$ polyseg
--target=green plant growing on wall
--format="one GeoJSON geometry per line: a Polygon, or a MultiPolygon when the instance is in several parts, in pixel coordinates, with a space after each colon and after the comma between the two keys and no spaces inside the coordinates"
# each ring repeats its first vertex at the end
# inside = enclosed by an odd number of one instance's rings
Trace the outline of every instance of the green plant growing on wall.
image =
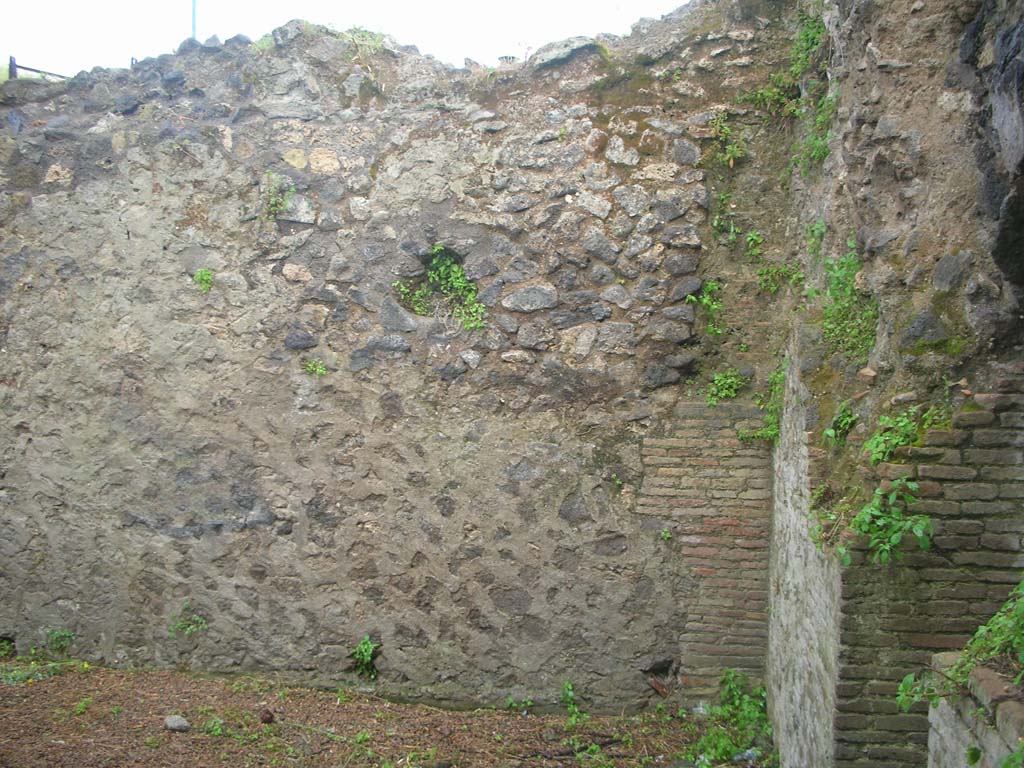
{"type": "Polygon", "coordinates": [[[760,291],[773,295],[777,293],[785,283],[795,287],[801,284],[806,277],[803,272],[788,264],[778,264],[772,263],[761,266],[757,272],[757,283],[760,291]]]}
{"type": "Polygon", "coordinates": [[[706,329],[708,333],[715,335],[721,335],[724,330],[723,326],[720,322],[719,315],[723,307],[723,302],[716,295],[720,289],[720,285],[715,281],[706,281],[698,294],[692,294],[686,297],[686,303],[694,303],[701,307],[707,316],[707,322],[706,329]]]}
{"type": "Polygon", "coordinates": [[[752,752],[756,759],[763,756],[758,744],[771,740],[772,730],[766,708],[767,695],[763,686],[751,690],[747,677],[735,670],[727,670],[722,678],[719,704],[709,709],[705,721],[703,734],[697,742],[684,749],[682,756],[700,768],[710,768],[733,763],[733,759],[737,754],[752,752]]]}
{"type": "Polygon", "coordinates": [[[785,361],[783,361],[776,370],[769,374],[767,392],[755,394],[754,401],[764,413],[764,421],[763,426],[755,430],[740,429],[737,434],[740,440],[746,442],[757,440],[765,440],[773,444],[777,441],[779,436],[785,383],[785,361]]]}
{"type": "Polygon", "coordinates": [[[203,293],[207,293],[211,291],[214,275],[214,274],[209,268],[198,268],[193,275],[193,281],[200,289],[203,293]]]}
{"type": "Polygon", "coordinates": [[[304,362],[304,369],[306,373],[315,376],[322,376],[327,374],[328,370],[323,360],[319,358],[312,358],[304,362]]]}
{"type": "Polygon", "coordinates": [[[182,602],[180,611],[170,617],[168,629],[171,636],[181,635],[187,638],[207,629],[209,625],[204,617],[195,612],[191,599],[187,598],[182,602]]]}
{"type": "Polygon", "coordinates": [[[827,230],[824,220],[819,218],[805,227],[805,235],[808,255],[811,257],[812,261],[816,262],[821,258],[824,240],[827,230]]]}
{"type": "Polygon", "coordinates": [[[581,710],[576,699],[575,689],[571,681],[566,680],[562,686],[561,700],[567,711],[568,716],[565,725],[565,730],[572,730],[577,726],[586,722],[590,719],[588,714],[581,710]]]}
{"type": "MultiPolygon", "coordinates": [[[[979,627],[954,664],[944,673],[927,670],[906,675],[899,685],[896,701],[902,710],[908,711],[915,702],[927,701],[934,707],[940,699],[954,695],[966,695],[968,678],[975,667],[997,660],[1011,667],[1013,682],[1018,685],[1024,680],[1024,581],[1021,581],[1011,592],[1006,602],[987,622],[979,627]]],[[[1000,762],[1000,768],[1022,765],[1019,761],[1024,757],[1024,747],[1020,747],[1000,762]]]]}
{"type": "Polygon", "coordinates": [[[62,628],[60,629],[48,628],[46,631],[46,642],[47,648],[55,657],[67,657],[71,644],[75,638],[75,632],[62,628]]]}
{"type": "Polygon", "coordinates": [[[879,417],[878,428],[863,444],[863,450],[868,456],[869,462],[873,465],[889,460],[898,447],[912,444],[917,440],[919,432],[917,420],[917,407],[912,407],[901,413],[893,416],[883,415],[879,417]]]}
{"type": "Polygon", "coordinates": [[[383,48],[384,38],[383,34],[371,31],[358,26],[354,26],[340,34],[341,38],[355,49],[354,57],[364,58],[376,54],[383,48]]]}
{"type": "Polygon", "coordinates": [[[735,370],[728,370],[713,375],[712,380],[708,385],[705,395],[706,402],[710,406],[715,406],[722,400],[735,398],[743,387],[747,384],[747,380],[735,370]]]}
{"type": "Polygon", "coordinates": [[[659,537],[662,541],[666,542],[670,542],[672,540],[673,536],[671,532],[668,528],[664,528],[659,532],[659,537]]]}
{"type": "Polygon", "coordinates": [[[850,400],[844,400],[838,407],[829,425],[823,432],[823,439],[830,445],[835,447],[845,444],[846,438],[858,421],[858,416],[852,411],[852,404],[850,400]]]}
{"type": "Polygon", "coordinates": [[[263,209],[265,218],[274,219],[285,213],[295,193],[294,185],[287,179],[274,174],[268,171],[265,175],[262,196],[263,209]]]}
{"type": "MultiPolygon", "coordinates": [[[[868,536],[868,547],[873,564],[885,565],[894,560],[902,560],[903,553],[898,548],[903,538],[912,535],[922,550],[930,548],[933,528],[930,518],[924,514],[909,515],[906,510],[917,500],[911,493],[918,491],[918,484],[903,478],[892,480],[890,489],[876,488],[871,499],[850,522],[850,528],[853,532],[868,536]]],[[[848,563],[848,553],[844,548],[840,555],[848,563]]]]}
{"type": "Polygon", "coordinates": [[[740,136],[736,135],[728,120],[727,112],[721,112],[710,121],[709,126],[713,137],[717,143],[718,148],[714,156],[715,161],[730,168],[734,167],[736,161],[743,159],[747,154],[746,141],[740,136]]]}
{"type": "Polygon", "coordinates": [[[372,680],[377,677],[378,672],[375,666],[374,659],[380,647],[380,645],[372,640],[368,634],[352,649],[349,655],[353,660],[353,667],[357,674],[368,678],[372,680]]]}
{"type": "Polygon", "coordinates": [[[864,362],[874,347],[878,312],[877,304],[873,296],[861,291],[856,284],[856,277],[861,267],[861,262],[856,250],[856,241],[852,239],[847,242],[850,250],[843,256],[825,262],[826,282],[826,295],[823,307],[823,319],[822,330],[824,339],[831,350],[845,354],[858,362],[864,362]]]}
{"type": "Polygon", "coordinates": [[[431,248],[431,261],[427,271],[425,280],[418,285],[397,281],[391,285],[402,301],[417,315],[430,315],[442,304],[446,306],[453,317],[468,331],[485,327],[486,307],[477,297],[477,289],[475,283],[468,279],[463,268],[443,244],[439,243],[431,248]]]}

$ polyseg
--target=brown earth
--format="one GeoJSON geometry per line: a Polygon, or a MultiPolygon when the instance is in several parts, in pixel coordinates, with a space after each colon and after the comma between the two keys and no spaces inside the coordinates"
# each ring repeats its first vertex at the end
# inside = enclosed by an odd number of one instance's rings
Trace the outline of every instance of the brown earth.
{"type": "Polygon", "coordinates": [[[181,672],[158,670],[115,670],[68,662],[65,674],[13,685],[0,684],[0,768],[83,768],[207,766],[290,766],[355,768],[359,766],[572,766],[689,766],[677,757],[682,749],[700,735],[699,723],[658,712],[628,717],[595,717],[569,731],[565,714],[535,714],[513,710],[448,711],[421,705],[403,705],[353,691],[332,692],[292,687],[251,677],[209,679],[181,672]],[[188,719],[192,729],[182,734],[164,728],[164,718],[175,713],[188,719]],[[567,740],[575,735],[581,748],[597,743],[601,750],[577,757],[567,740]]]}

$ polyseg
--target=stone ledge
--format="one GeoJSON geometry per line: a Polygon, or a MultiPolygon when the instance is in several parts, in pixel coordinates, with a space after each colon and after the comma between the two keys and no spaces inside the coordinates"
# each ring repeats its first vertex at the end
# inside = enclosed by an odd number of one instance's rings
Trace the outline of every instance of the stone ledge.
{"type": "MultiPolygon", "coordinates": [[[[1000,738],[1011,748],[1021,743],[1024,738],[1024,703],[1011,698],[1014,686],[1010,681],[986,667],[976,667],[971,673],[968,679],[968,689],[973,699],[987,712],[989,722],[995,722],[1000,738]]],[[[932,666],[934,670],[944,673],[952,667],[960,656],[960,652],[946,652],[933,655],[932,666]]]]}

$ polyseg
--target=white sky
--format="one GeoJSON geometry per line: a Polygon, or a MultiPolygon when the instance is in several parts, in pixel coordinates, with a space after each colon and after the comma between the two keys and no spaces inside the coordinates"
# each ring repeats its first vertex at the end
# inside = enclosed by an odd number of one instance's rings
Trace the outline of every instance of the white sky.
{"type": "MultiPolygon", "coordinates": [[[[498,55],[514,55],[522,59],[528,49],[576,35],[627,34],[632,23],[643,17],[659,17],[684,4],[685,0],[434,0],[364,0],[357,2],[338,0],[197,0],[197,38],[202,41],[215,34],[223,41],[241,32],[254,40],[295,17],[343,30],[355,25],[389,34],[402,44],[415,45],[423,52],[460,67],[466,56],[486,65],[496,65],[498,55]]],[[[171,52],[191,33],[191,0],[19,0],[5,4],[0,19],[0,66],[5,67],[11,54],[23,65],[68,75],[96,66],[127,67],[132,56],[139,59],[171,52]]]]}

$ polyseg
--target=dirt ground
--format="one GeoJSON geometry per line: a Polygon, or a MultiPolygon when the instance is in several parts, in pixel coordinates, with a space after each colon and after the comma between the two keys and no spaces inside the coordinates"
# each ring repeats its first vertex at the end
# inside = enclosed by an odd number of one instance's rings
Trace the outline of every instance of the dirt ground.
{"type": "Polygon", "coordinates": [[[66,661],[59,675],[12,684],[0,683],[0,768],[111,768],[131,765],[152,768],[223,766],[379,767],[420,766],[424,768],[495,766],[673,766],[693,765],[680,757],[682,750],[699,736],[702,727],[691,718],[678,718],[664,711],[633,717],[592,717],[582,724],[569,727],[566,714],[536,715],[525,709],[448,711],[421,705],[404,705],[349,691],[331,692],[284,686],[256,678],[210,679],[179,672],[156,670],[114,670],[66,661]],[[189,732],[173,732],[165,728],[165,717],[177,714],[189,720],[189,732]]]}

